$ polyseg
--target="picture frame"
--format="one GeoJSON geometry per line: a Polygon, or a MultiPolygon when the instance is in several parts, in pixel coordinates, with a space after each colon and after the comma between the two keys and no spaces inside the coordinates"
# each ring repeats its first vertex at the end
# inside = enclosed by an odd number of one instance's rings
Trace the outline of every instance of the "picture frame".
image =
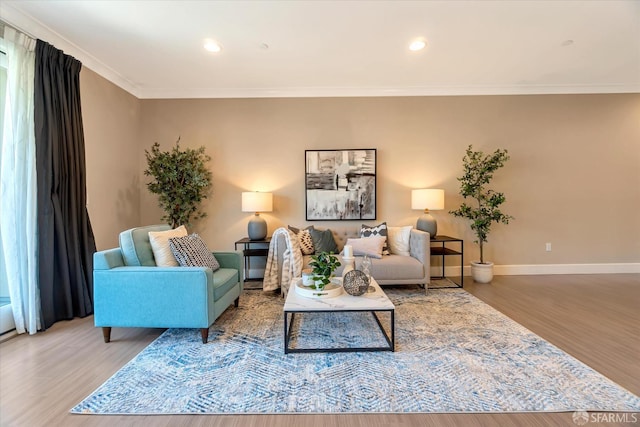
{"type": "Polygon", "coordinates": [[[305,150],[305,204],[307,221],[375,220],[377,203],[376,188],[377,149],[335,149],[333,150],[305,150]]]}

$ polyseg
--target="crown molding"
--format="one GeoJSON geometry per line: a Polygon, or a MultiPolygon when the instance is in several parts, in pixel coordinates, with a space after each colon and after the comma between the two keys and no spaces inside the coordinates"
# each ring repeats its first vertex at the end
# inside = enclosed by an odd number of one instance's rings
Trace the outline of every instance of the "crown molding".
{"type": "Polygon", "coordinates": [[[77,59],[85,66],[136,97],[140,98],[139,90],[137,86],[92,55],[31,16],[15,8],[13,5],[4,3],[0,10],[0,18],[11,26],[33,38],[43,40],[77,59]]]}
{"type": "Polygon", "coordinates": [[[559,94],[603,94],[626,93],[640,93],[640,84],[636,85],[580,85],[546,86],[542,85],[534,86],[450,86],[446,85],[398,88],[370,87],[301,87],[279,88],[230,88],[218,89],[214,88],[174,89],[148,89],[140,88],[138,97],[144,99],[205,98],[286,98],[309,97],[399,97],[422,96],[466,96],[489,95],[536,95],[559,94]]]}

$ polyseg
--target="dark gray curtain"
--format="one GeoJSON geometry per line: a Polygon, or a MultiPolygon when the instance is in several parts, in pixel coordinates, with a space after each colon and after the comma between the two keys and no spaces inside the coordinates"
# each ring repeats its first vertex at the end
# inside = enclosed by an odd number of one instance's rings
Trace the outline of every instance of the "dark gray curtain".
{"type": "Polygon", "coordinates": [[[86,207],[86,183],[85,150],[81,109],[79,76],[82,65],[79,61],[41,40],[37,40],[35,59],[35,126],[38,204],[39,279],[43,326],[47,328],[57,321],[87,316],[93,313],[92,258],[96,248],[92,229],[86,207]]]}

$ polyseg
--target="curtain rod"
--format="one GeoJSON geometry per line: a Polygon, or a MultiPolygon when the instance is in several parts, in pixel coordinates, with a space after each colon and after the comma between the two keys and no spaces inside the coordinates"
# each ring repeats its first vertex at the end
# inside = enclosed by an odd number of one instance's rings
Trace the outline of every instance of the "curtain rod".
{"type": "Polygon", "coordinates": [[[0,20],[0,36],[4,37],[4,33],[5,27],[8,27],[29,37],[35,40],[39,39],[28,32],[19,28],[18,27],[7,22],[1,19],[0,20]]]}

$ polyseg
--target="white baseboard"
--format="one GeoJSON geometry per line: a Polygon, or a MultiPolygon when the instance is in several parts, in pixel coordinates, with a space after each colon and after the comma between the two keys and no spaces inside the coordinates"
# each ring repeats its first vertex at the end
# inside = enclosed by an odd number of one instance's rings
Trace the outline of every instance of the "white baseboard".
{"type": "MultiPolygon", "coordinates": [[[[630,273],[640,273],[640,263],[604,263],[600,264],[551,264],[529,265],[494,265],[494,275],[544,275],[567,274],[607,274],[630,273]]],[[[452,276],[456,277],[460,275],[460,266],[445,266],[445,274],[447,277],[452,276]]],[[[431,276],[439,276],[442,272],[441,267],[431,266],[431,276]]],[[[470,276],[470,266],[466,265],[463,269],[465,276],[470,276]]]]}

